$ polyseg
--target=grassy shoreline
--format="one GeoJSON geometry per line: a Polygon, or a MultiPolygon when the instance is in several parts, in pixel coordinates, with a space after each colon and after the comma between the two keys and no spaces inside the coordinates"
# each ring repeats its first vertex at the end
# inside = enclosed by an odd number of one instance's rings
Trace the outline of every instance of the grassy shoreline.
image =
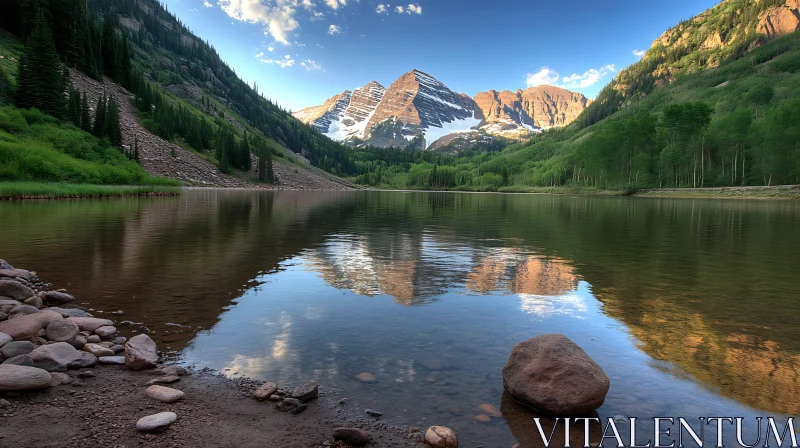
{"type": "Polygon", "coordinates": [[[152,186],[147,185],[141,186],[128,186],[85,184],[53,183],[43,182],[0,182],[0,200],[49,199],[92,198],[115,198],[139,196],[175,196],[180,194],[180,187],[152,186]]]}
{"type": "Polygon", "coordinates": [[[680,189],[676,188],[664,189],[641,190],[632,195],[638,197],[661,198],[680,198],[693,199],[697,198],[720,199],[750,199],[773,200],[796,200],[800,199],[800,185],[789,185],[785,186],[774,186],[732,187],[690,188],[680,189]]]}

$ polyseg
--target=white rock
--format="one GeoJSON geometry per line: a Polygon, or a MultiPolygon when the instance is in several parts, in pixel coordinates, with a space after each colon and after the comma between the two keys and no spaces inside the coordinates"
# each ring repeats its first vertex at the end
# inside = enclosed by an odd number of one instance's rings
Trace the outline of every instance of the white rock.
{"type": "Polygon", "coordinates": [[[166,403],[172,403],[177,401],[184,397],[185,393],[179,390],[163,386],[157,385],[151,385],[145,392],[147,396],[156,400],[166,403]]]}
{"type": "Polygon", "coordinates": [[[83,346],[82,350],[86,352],[90,353],[98,357],[114,356],[115,355],[114,351],[109,348],[104,347],[97,344],[92,343],[88,343],[83,346]]]}
{"type": "Polygon", "coordinates": [[[6,364],[0,365],[0,391],[21,391],[42,389],[51,387],[52,379],[50,373],[39,368],[6,364]]]}
{"type": "Polygon", "coordinates": [[[144,417],[138,420],[136,424],[136,430],[144,432],[159,432],[164,430],[171,424],[177,420],[177,414],[170,412],[164,412],[144,417]]]}
{"type": "Polygon", "coordinates": [[[139,334],[126,342],[125,347],[125,363],[130,369],[137,370],[150,367],[155,367],[158,361],[158,357],[156,344],[150,337],[145,334],[139,334]]]}
{"type": "Polygon", "coordinates": [[[125,356],[105,356],[103,357],[97,358],[99,364],[112,365],[125,365],[125,356]]]}

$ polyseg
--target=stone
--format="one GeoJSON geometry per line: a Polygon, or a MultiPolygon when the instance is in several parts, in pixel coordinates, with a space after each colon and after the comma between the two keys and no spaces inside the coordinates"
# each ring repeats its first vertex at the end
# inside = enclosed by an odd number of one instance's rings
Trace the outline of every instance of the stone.
{"type": "Polygon", "coordinates": [[[59,320],[51,322],[45,329],[46,336],[50,341],[61,342],[68,342],[76,338],[80,330],[77,324],[68,320],[59,320]]]}
{"type": "Polygon", "coordinates": [[[158,361],[158,357],[156,344],[150,337],[145,334],[139,334],[126,342],[125,349],[125,363],[131,370],[139,370],[144,368],[155,367],[158,361]]]}
{"type": "Polygon", "coordinates": [[[160,413],[143,417],[136,422],[136,429],[142,432],[157,433],[166,430],[171,424],[177,420],[178,416],[172,412],[162,412],[160,413]]]}
{"type": "Polygon", "coordinates": [[[600,407],[604,401],[610,385],[610,380],[600,367],[578,346],[565,336],[557,334],[545,334],[519,343],[515,345],[502,372],[504,388],[516,399],[522,403],[548,414],[560,416],[572,416],[587,413],[600,407]]]}
{"type": "Polygon", "coordinates": [[[108,341],[104,341],[97,344],[101,346],[102,347],[107,348],[111,349],[110,348],[114,346],[114,344],[108,341]]]}
{"type": "Polygon", "coordinates": [[[43,389],[51,387],[51,375],[47,371],[34,367],[21,366],[8,364],[0,364],[0,391],[22,391],[43,389]]]}
{"type": "Polygon", "coordinates": [[[487,415],[483,414],[479,414],[474,417],[474,419],[475,421],[481,423],[487,423],[491,422],[491,418],[487,415]]]}
{"type": "Polygon", "coordinates": [[[0,322],[4,321],[8,319],[8,315],[5,313],[1,311],[0,312],[0,322]]]}
{"type": "Polygon", "coordinates": [[[4,346],[6,344],[14,340],[13,339],[11,336],[10,336],[4,333],[0,333],[0,348],[4,346]]]}
{"type": "Polygon", "coordinates": [[[376,381],[375,377],[370,373],[368,372],[363,372],[356,376],[357,379],[363,382],[371,383],[376,381]]]}
{"type": "Polygon", "coordinates": [[[84,379],[90,378],[94,378],[97,376],[96,375],[93,371],[89,370],[85,370],[85,371],[78,373],[78,377],[84,379]]]}
{"type": "MultiPolygon", "coordinates": [[[[573,447],[579,447],[584,446],[585,440],[589,441],[589,446],[596,447],[603,441],[602,436],[604,426],[601,422],[599,414],[595,411],[581,416],[589,419],[588,433],[584,424],[571,424],[568,435],[562,418],[550,416],[537,411],[514,400],[508,392],[504,392],[501,399],[501,409],[504,420],[514,438],[521,447],[544,447],[541,436],[540,430],[550,439],[555,442],[551,443],[549,447],[566,446],[567,442],[573,447]]],[[[609,443],[603,444],[610,447],[609,443]]]]}
{"type": "Polygon", "coordinates": [[[148,385],[159,384],[171,384],[180,381],[181,378],[177,376],[172,375],[168,375],[166,376],[159,377],[151,380],[147,383],[148,385]]]}
{"type": "Polygon", "coordinates": [[[39,313],[39,309],[34,306],[25,304],[21,304],[12,309],[9,315],[9,319],[13,319],[15,316],[22,315],[27,315],[39,313]]]}
{"type": "Polygon", "coordinates": [[[292,391],[291,398],[299,399],[300,401],[305,402],[314,399],[318,397],[318,384],[313,380],[298,386],[292,391]]]}
{"type": "Polygon", "coordinates": [[[106,319],[97,318],[91,317],[71,317],[67,319],[77,324],[82,331],[94,332],[94,331],[103,326],[113,326],[113,321],[106,319]]]}
{"type": "Polygon", "coordinates": [[[366,408],[365,413],[373,417],[378,418],[384,415],[383,414],[382,412],[381,412],[369,409],[367,409],[366,408]]]}
{"type": "Polygon", "coordinates": [[[87,338],[83,336],[79,335],[78,334],[75,338],[70,341],[67,341],[77,349],[82,350],[83,346],[87,344],[88,342],[87,338]]]}
{"type": "Polygon", "coordinates": [[[339,440],[351,446],[362,446],[368,444],[370,439],[368,434],[365,430],[358,428],[335,428],[333,432],[333,437],[335,440],[339,440]]]}
{"type": "Polygon", "coordinates": [[[97,358],[99,364],[108,365],[126,365],[126,360],[125,356],[106,356],[104,357],[97,358]]]}
{"type": "Polygon", "coordinates": [[[33,272],[28,271],[23,269],[14,269],[12,268],[8,269],[2,268],[4,269],[0,269],[0,278],[14,279],[18,277],[27,280],[28,282],[35,283],[39,281],[38,276],[33,272]]]}
{"type": "Polygon", "coordinates": [[[30,355],[36,366],[49,372],[59,372],[66,371],[70,364],[80,359],[82,355],[82,353],[66,342],[57,342],[57,343],[41,346],[32,351],[30,355]]]}
{"type": "Polygon", "coordinates": [[[0,279],[0,296],[4,296],[13,300],[22,301],[34,295],[34,291],[21,283],[13,280],[5,279],[0,279]]]}
{"type": "Polygon", "coordinates": [[[164,403],[173,403],[179,400],[185,396],[185,393],[179,390],[173,389],[168,387],[157,385],[149,386],[145,392],[145,394],[149,397],[164,403]]]}
{"type": "Polygon", "coordinates": [[[39,331],[54,321],[63,319],[60,314],[52,312],[46,310],[42,310],[34,314],[19,316],[15,318],[0,322],[0,332],[5,333],[17,340],[29,339],[38,335],[39,331]]]}
{"type": "Polygon", "coordinates": [[[28,305],[33,306],[38,309],[41,309],[43,305],[43,302],[40,296],[35,295],[31,297],[30,297],[23,302],[24,303],[28,305]]]}
{"type": "Polygon", "coordinates": [[[51,387],[56,387],[65,384],[69,384],[72,382],[72,378],[64,373],[56,372],[51,372],[51,387]]]}
{"type": "Polygon", "coordinates": [[[90,353],[99,358],[109,356],[113,356],[115,355],[114,351],[108,348],[100,346],[100,345],[92,343],[88,343],[81,349],[85,352],[90,353]]]}
{"type": "Polygon", "coordinates": [[[125,348],[123,345],[114,345],[109,348],[116,354],[118,354],[124,352],[125,348]]]}
{"type": "Polygon", "coordinates": [[[90,353],[86,352],[81,352],[81,357],[68,365],[68,368],[71,369],[90,368],[96,366],[98,363],[98,358],[90,353]]]}
{"type": "Polygon", "coordinates": [[[36,345],[29,341],[14,341],[6,344],[0,349],[0,353],[3,357],[7,358],[11,358],[17,356],[31,353],[36,347],[36,345]]]}
{"type": "Polygon", "coordinates": [[[279,395],[275,394],[276,395],[272,395],[268,398],[270,402],[271,401],[275,402],[280,401],[284,398],[279,395]]]}
{"type": "Polygon", "coordinates": [[[16,365],[31,367],[36,367],[32,359],[29,354],[23,354],[7,359],[1,364],[16,365]]]}
{"type": "Polygon", "coordinates": [[[102,338],[109,338],[113,336],[118,332],[116,328],[113,326],[102,326],[94,331],[94,333],[102,338]]]}
{"type": "Polygon", "coordinates": [[[449,428],[441,426],[431,426],[426,431],[424,437],[425,443],[432,448],[458,448],[458,442],[455,433],[449,428]]]}
{"type": "Polygon", "coordinates": [[[62,292],[56,291],[48,291],[44,293],[43,292],[42,297],[45,303],[51,303],[60,305],[72,302],[76,300],[73,296],[62,292]]]}
{"type": "Polygon", "coordinates": [[[65,318],[72,317],[93,317],[93,315],[83,310],[76,308],[68,308],[52,307],[48,307],[46,310],[56,312],[60,314],[65,318]]]}
{"type": "Polygon", "coordinates": [[[272,395],[278,390],[278,385],[273,382],[266,382],[259,387],[253,394],[254,398],[260,401],[267,399],[272,395]]]}
{"type": "Polygon", "coordinates": [[[492,418],[502,418],[502,413],[495,407],[489,404],[481,404],[478,408],[481,413],[486,415],[492,418]]]}
{"type": "Polygon", "coordinates": [[[167,366],[162,366],[157,368],[154,373],[163,375],[172,376],[172,375],[177,376],[187,376],[188,374],[187,370],[181,366],[173,365],[169,365],[167,366]]]}
{"type": "Polygon", "coordinates": [[[282,412],[289,412],[293,414],[298,414],[303,411],[308,407],[303,402],[297,399],[293,398],[284,398],[281,402],[276,405],[276,409],[282,412]]]}
{"type": "Polygon", "coordinates": [[[14,269],[13,266],[12,266],[3,259],[0,259],[0,269],[14,269]]]}
{"type": "Polygon", "coordinates": [[[91,335],[87,337],[86,338],[86,339],[88,343],[93,343],[98,344],[103,340],[97,335],[91,335]]]}

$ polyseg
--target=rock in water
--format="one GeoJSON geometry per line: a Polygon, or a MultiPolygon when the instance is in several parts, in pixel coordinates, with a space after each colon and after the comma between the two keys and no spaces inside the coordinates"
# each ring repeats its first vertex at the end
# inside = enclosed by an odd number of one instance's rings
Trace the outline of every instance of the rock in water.
{"type": "Polygon", "coordinates": [[[507,362],[502,371],[504,387],[515,399],[538,410],[552,415],[569,416],[583,414],[599,408],[603,403],[610,386],[610,380],[600,367],[577,345],[565,336],[556,334],[545,334],[519,343],[514,346],[507,362]]]}
{"type": "Polygon", "coordinates": [[[481,404],[478,408],[481,412],[481,413],[493,418],[502,418],[502,413],[495,407],[489,404],[481,404]]]}
{"type": "Polygon", "coordinates": [[[369,443],[369,434],[364,430],[357,428],[335,428],[333,434],[334,440],[340,440],[351,446],[362,446],[369,443]]]}
{"type": "Polygon", "coordinates": [[[125,363],[130,369],[137,370],[150,367],[155,367],[158,360],[157,348],[155,343],[150,337],[145,334],[139,334],[126,342],[125,347],[125,363]]]}
{"type": "Polygon", "coordinates": [[[291,397],[300,401],[305,402],[318,397],[318,384],[313,380],[301,385],[296,387],[293,391],[291,397]]]}
{"type": "Polygon", "coordinates": [[[138,420],[136,424],[136,430],[144,432],[160,432],[166,430],[171,424],[177,420],[177,414],[170,412],[164,412],[144,417],[138,420]]]}
{"type": "Polygon", "coordinates": [[[158,385],[152,385],[145,392],[147,396],[156,400],[160,401],[164,403],[172,403],[177,401],[184,397],[185,393],[179,390],[174,389],[158,385]]]}
{"type": "Polygon", "coordinates": [[[368,372],[364,372],[359,374],[356,376],[357,379],[363,382],[371,383],[376,381],[375,377],[370,373],[368,372]]]}
{"type": "Polygon", "coordinates": [[[68,294],[56,291],[47,291],[42,295],[44,302],[48,303],[59,304],[59,305],[69,303],[75,301],[75,297],[68,294]]]}
{"type": "Polygon", "coordinates": [[[50,388],[52,380],[51,375],[46,371],[38,368],[6,364],[0,365],[0,391],[23,391],[50,388]]]}
{"type": "Polygon", "coordinates": [[[276,409],[282,412],[289,412],[293,414],[298,414],[305,410],[307,406],[299,400],[294,398],[284,398],[281,402],[276,405],[276,409]]]}
{"type": "Polygon", "coordinates": [[[77,336],[80,331],[78,325],[68,320],[59,320],[50,323],[46,328],[46,336],[50,341],[59,342],[67,342],[72,340],[77,336]]]}
{"type": "Polygon", "coordinates": [[[70,365],[78,360],[82,358],[82,353],[66,342],[59,342],[57,343],[41,346],[31,352],[30,355],[37,367],[52,372],[59,372],[66,371],[70,365]]]}
{"type": "Polygon", "coordinates": [[[106,319],[97,318],[89,317],[69,317],[68,320],[77,324],[82,331],[94,332],[94,331],[103,326],[113,326],[113,321],[106,319]]]}
{"type": "Polygon", "coordinates": [[[17,301],[22,301],[34,295],[34,291],[22,284],[14,280],[4,279],[0,279],[0,296],[4,296],[17,301]]]}
{"type": "Polygon", "coordinates": [[[253,393],[253,397],[259,401],[263,401],[267,399],[272,395],[278,390],[278,385],[273,382],[267,382],[262,385],[253,393]]]}
{"type": "Polygon", "coordinates": [[[424,437],[426,444],[433,448],[458,448],[458,442],[455,433],[449,428],[441,426],[432,426],[426,430],[424,437]]]}

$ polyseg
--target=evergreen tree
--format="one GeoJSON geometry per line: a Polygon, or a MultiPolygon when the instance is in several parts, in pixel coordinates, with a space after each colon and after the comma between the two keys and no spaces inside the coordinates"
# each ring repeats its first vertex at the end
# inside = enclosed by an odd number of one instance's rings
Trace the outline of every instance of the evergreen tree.
{"type": "Polygon", "coordinates": [[[244,171],[249,171],[252,167],[252,161],[250,151],[250,145],[249,145],[247,132],[245,131],[244,137],[242,142],[239,148],[239,155],[238,159],[239,164],[238,168],[244,171]]]}
{"type": "Polygon", "coordinates": [[[91,133],[92,131],[92,123],[90,115],[90,109],[88,103],[88,99],[86,93],[84,92],[81,99],[81,110],[80,127],[83,131],[91,133]]]}
{"type": "Polygon", "coordinates": [[[5,73],[0,66],[0,104],[8,102],[12,96],[11,85],[5,73]]]}
{"type": "Polygon", "coordinates": [[[139,150],[138,137],[135,137],[134,147],[133,152],[133,160],[134,160],[138,163],[140,163],[140,155],[139,150]]]}
{"type": "Polygon", "coordinates": [[[266,182],[273,184],[277,181],[276,180],[273,169],[273,165],[272,154],[271,149],[267,148],[265,156],[266,156],[266,182]]]}
{"type": "Polygon", "coordinates": [[[81,128],[81,97],[80,93],[75,88],[71,87],[69,89],[68,107],[69,119],[76,127],[81,128]]]}
{"type": "Polygon", "coordinates": [[[122,139],[118,107],[113,97],[108,98],[107,112],[105,118],[105,127],[104,134],[108,138],[112,145],[118,148],[122,146],[122,139]]]}
{"type": "Polygon", "coordinates": [[[66,83],[52,35],[42,12],[40,10],[36,17],[36,22],[27,42],[24,52],[19,61],[18,82],[15,105],[22,108],[37,108],[44,112],[60,118],[64,116],[66,105],[64,94],[66,83]]]}
{"type": "Polygon", "coordinates": [[[98,102],[95,111],[95,115],[92,134],[99,138],[103,138],[105,135],[105,122],[107,102],[105,91],[102,96],[98,100],[98,102]]]}
{"type": "Polygon", "coordinates": [[[129,44],[127,36],[122,39],[120,66],[121,72],[120,77],[118,80],[122,86],[129,90],[132,89],[132,73],[129,44]]]}

